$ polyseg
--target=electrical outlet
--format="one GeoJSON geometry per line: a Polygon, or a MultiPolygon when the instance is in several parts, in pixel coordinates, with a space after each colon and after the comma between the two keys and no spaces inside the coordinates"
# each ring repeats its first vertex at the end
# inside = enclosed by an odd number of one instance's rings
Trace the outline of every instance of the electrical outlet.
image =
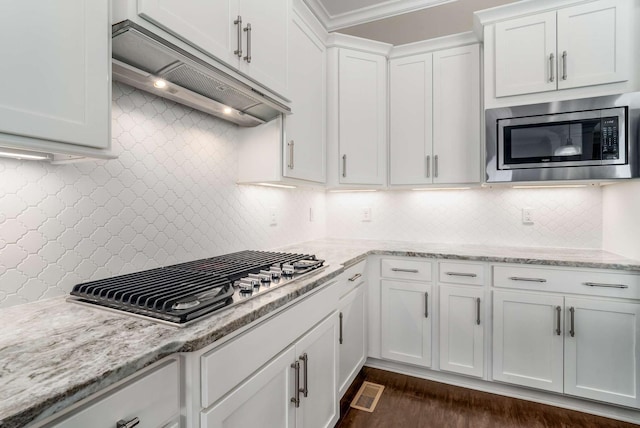
{"type": "Polygon", "coordinates": [[[272,226],[276,226],[278,222],[278,218],[277,211],[276,207],[270,207],[269,210],[269,225],[272,226]]]}
{"type": "Polygon", "coordinates": [[[522,223],[525,224],[534,224],[534,209],[530,208],[523,208],[522,211],[522,223]]]}
{"type": "Polygon", "coordinates": [[[370,222],[372,219],[372,211],[370,207],[363,207],[361,213],[361,221],[366,222],[370,222]]]}

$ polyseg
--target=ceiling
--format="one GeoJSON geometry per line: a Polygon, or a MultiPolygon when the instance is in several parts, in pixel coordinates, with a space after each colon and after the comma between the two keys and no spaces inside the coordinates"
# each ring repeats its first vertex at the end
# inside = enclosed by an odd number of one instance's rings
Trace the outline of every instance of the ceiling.
{"type": "Polygon", "coordinates": [[[473,20],[473,12],[514,2],[517,0],[304,0],[314,13],[328,30],[379,41],[397,45],[449,35],[472,30],[473,20]]]}

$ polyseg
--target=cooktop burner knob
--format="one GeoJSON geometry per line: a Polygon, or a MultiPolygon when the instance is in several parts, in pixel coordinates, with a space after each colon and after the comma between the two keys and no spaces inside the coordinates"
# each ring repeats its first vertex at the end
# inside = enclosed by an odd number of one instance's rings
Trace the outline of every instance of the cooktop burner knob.
{"type": "Polygon", "coordinates": [[[277,279],[281,277],[282,271],[279,267],[271,267],[269,273],[270,271],[271,276],[273,279],[277,279]]]}
{"type": "Polygon", "coordinates": [[[261,270],[259,274],[258,275],[260,279],[261,282],[271,282],[272,278],[272,276],[271,272],[267,271],[261,270]]]}
{"type": "Polygon", "coordinates": [[[241,292],[245,293],[249,293],[253,292],[254,284],[250,281],[245,280],[247,279],[241,279],[238,284],[240,291],[241,292]]]}
{"type": "Polygon", "coordinates": [[[249,278],[253,283],[254,281],[254,286],[258,286],[263,280],[261,275],[257,274],[248,274],[249,278]]]}
{"type": "Polygon", "coordinates": [[[282,269],[282,274],[286,276],[291,276],[294,274],[295,270],[294,266],[291,264],[283,264],[282,269]]]}

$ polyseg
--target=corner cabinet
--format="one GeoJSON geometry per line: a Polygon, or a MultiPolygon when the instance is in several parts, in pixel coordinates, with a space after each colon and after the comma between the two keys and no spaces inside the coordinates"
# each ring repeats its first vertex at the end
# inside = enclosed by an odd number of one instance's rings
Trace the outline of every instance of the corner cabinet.
{"type": "Polygon", "coordinates": [[[480,67],[479,46],[476,44],[390,60],[390,185],[408,185],[474,183],[480,182],[480,67]]]}
{"type": "Polygon", "coordinates": [[[267,2],[260,0],[226,0],[211,2],[186,3],[175,0],[138,0],[138,15],[178,37],[206,54],[227,64],[281,96],[286,96],[288,88],[287,79],[287,42],[291,5],[289,0],[274,0],[267,2]]]}
{"type": "Polygon", "coordinates": [[[0,146],[9,148],[61,155],[50,159],[62,160],[80,157],[111,158],[111,100],[111,28],[109,2],[91,2],[74,0],[61,3],[37,2],[15,2],[3,8],[4,24],[0,30],[0,51],[4,54],[0,68],[0,91],[2,98],[0,109],[0,146]]]}

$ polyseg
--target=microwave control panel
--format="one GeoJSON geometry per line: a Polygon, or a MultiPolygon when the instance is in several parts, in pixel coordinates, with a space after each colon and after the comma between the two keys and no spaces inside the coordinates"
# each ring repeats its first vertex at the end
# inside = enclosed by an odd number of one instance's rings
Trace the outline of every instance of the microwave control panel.
{"type": "Polygon", "coordinates": [[[606,118],[602,118],[602,160],[614,160],[619,159],[618,123],[618,117],[608,117],[606,118]]]}

